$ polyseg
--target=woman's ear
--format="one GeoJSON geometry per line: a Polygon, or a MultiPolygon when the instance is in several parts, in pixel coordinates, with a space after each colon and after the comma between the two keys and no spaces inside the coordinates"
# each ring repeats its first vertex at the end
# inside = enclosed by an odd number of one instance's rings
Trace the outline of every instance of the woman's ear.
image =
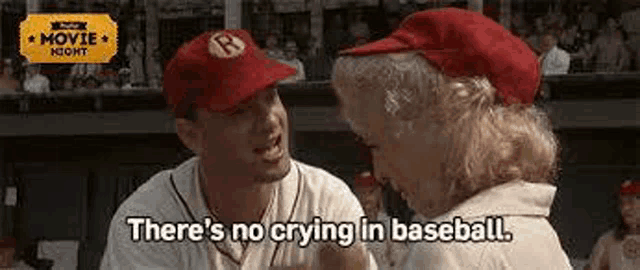
{"type": "Polygon", "coordinates": [[[176,118],[176,132],[178,136],[185,146],[195,153],[197,155],[201,154],[203,147],[203,137],[204,135],[203,128],[197,121],[193,121],[181,118],[176,118]]]}

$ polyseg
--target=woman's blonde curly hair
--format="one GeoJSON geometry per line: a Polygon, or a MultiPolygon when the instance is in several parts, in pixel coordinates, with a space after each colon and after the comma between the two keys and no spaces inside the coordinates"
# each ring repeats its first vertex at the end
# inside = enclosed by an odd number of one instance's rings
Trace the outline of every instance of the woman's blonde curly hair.
{"type": "Polygon", "coordinates": [[[444,75],[416,52],[399,55],[379,55],[359,57],[348,56],[338,58],[334,66],[332,84],[342,104],[342,114],[355,132],[361,135],[368,133],[366,118],[368,113],[374,110],[382,110],[385,117],[385,134],[402,141],[403,135],[436,130],[440,138],[445,138],[446,156],[442,158],[442,179],[450,184],[450,197],[455,201],[459,202],[485,189],[514,180],[522,180],[530,182],[552,182],[556,172],[559,146],[548,117],[539,108],[515,105],[505,107],[496,99],[496,90],[486,78],[452,78],[444,75]]]}

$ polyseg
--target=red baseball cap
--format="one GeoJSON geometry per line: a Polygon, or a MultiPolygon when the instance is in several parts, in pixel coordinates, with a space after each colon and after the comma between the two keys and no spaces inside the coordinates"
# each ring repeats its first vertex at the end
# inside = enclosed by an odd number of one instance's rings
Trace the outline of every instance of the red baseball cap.
{"type": "Polygon", "coordinates": [[[634,195],[640,193],[640,181],[637,181],[629,180],[622,183],[620,189],[619,194],[622,195],[634,195]]]}
{"type": "Polygon", "coordinates": [[[397,29],[384,39],[339,52],[343,55],[362,56],[368,55],[416,51],[426,58],[430,63],[438,68],[446,75],[452,77],[463,77],[486,76],[497,90],[497,95],[506,105],[518,103],[529,104],[533,102],[541,80],[540,64],[537,56],[522,40],[514,36],[502,26],[478,12],[455,8],[444,8],[413,13],[407,17],[397,29]]]}
{"type": "Polygon", "coordinates": [[[215,112],[223,112],[232,109],[241,102],[254,96],[257,92],[286,78],[296,73],[295,69],[268,58],[256,44],[247,31],[240,29],[229,29],[203,33],[182,46],[168,63],[164,75],[164,93],[168,104],[177,117],[183,117],[190,105],[194,105],[198,108],[205,108],[215,112]]]}
{"type": "Polygon", "coordinates": [[[378,184],[373,176],[370,172],[365,172],[358,174],[355,178],[355,186],[358,187],[372,187],[377,185],[378,184]]]}

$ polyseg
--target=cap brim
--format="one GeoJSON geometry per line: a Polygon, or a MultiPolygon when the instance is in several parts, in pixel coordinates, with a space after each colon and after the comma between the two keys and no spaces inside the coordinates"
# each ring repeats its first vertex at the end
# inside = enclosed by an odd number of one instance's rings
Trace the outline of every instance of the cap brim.
{"type": "Polygon", "coordinates": [[[258,63],[254,67],[252,73],[257,74],[264,74],[258,78],[246,80],[239,86],[242,88],[247,90],[245,91],[238,91],[231,97],[230,104],[210,104],[209,108],[214,111],[219,112],[226,112],[234,110],[238,105],[253,98],[257,94],[271,86],[275,85],[279,82],[292,76],[298,73],[296,69],[272,59],[267,59],[258,63]]]}
{"type": "Polygon", "coordinates": [[[346,55],[359,56],[379,54],[392,53],[405,52],[411,50],[410,46],[390,35],[389,37],[376,41],[352,48],[340,51],[338,55],[346,55]]]}

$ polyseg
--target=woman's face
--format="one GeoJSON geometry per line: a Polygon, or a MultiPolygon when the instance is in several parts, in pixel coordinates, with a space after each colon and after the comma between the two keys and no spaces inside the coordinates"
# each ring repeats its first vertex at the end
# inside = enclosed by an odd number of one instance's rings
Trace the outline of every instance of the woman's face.
{"type": "Polygon", "coordinates": [[[632,227],[640,226],[640,194],[635,194],[633,195],[622,195],[620,198],[620,207],[623,220],[626,224],[632,227]]]}
{"type": "MultiPolygon", "coordinates": [[[[363,130],[356,131],[371,149],[374,171],[376,179],[388,179],[394,189],[401,193],[402,197],[406,200],[411,208],[424,215],[431,217],[442,213],[441,203],[445,201],[444,183],[440,180],[441,162],[444,151],[442,140],[438,138],[437,128],[417,128],[412,135],[403,135],[399,137],[392,135],[387,131],[390,119],[385,117],[383,109],[380,105],[378,109],[373,109],[355,121],[360,126],[364,126],[363,130]]],[[[350,106],[360,106],[347,100],[342,100],[343,110],[350,106]]],[[[359,100],[376,100],[369,96],[359,100]]]]}

